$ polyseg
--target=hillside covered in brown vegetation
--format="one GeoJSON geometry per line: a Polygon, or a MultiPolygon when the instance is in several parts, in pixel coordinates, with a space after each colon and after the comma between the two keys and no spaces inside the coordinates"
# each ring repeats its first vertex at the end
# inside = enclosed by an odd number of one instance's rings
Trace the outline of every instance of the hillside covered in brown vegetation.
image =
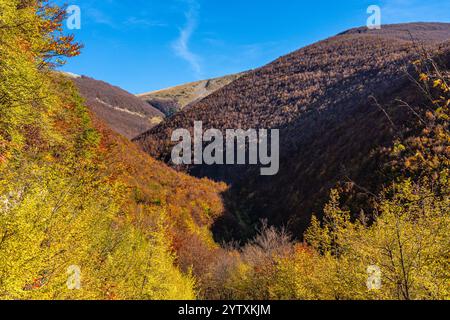
{"type": "Polygon", "coordinates": [[[83,76],[76,76],[72,78],[80,92],[87,102],[92,111],[101,119],[107,123],[112,129],[130,139],[150,129],[161,122],[166,116],[156,108],[122,89],[104,82],[83,76]]]}
{"type": "Polygon", "coordinates": [[[261,177],[258,170],[241,166],[194,166],[184,169],[199,177],[208,177],[230,183],[231,187],[225,196],[229,215],[216,225],[216,235],[228,239],[245,239],[261,218],[269,218],[270,223],[286,226],[300,236],[308,225],[313,212],[321,212],[330,190],[339,183],[347,183],[343,187],[352,187],[353,191],[348,197],[355,201],[347,202],[362,204],[368,201],[368,194],[377,192],[389,178],[385,156],[395,139],[402,134],[408,134],[415,126],[413,114],[405,104],[420,108],[423,101],[415,84],[412,64],[421,52],[442,52],[449,48],[446,40],[450,39],[450,24],[418,23],[414,24],[383,26],[382,31],[366,31],[362,28],[352,30],[309,46],[285,56],[259,69],[252,71],[134,140],[146,151],[157,158],[170,163],[171,142],[170,135],[176,128],[193,128],[193,121],[203,121],[204,130],[211,128],[226,129],[277,128],[281,130],[280,173],[273,177],[261,177]]]}

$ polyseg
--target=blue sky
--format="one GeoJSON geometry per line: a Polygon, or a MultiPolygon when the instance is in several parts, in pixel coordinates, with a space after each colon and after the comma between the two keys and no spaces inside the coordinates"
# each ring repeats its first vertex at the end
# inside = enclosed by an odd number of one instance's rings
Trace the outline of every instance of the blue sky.
{"type": "Polygon", "coordinates": [[[312,0],[64,0],[70,5],[78,5],[81,9],[81,29],[72,31],[85,46],[81,56],[71,59],[63,70],[90,76],[119,86],[133,93],[142,93],[200,79],[209,78],[256,68],[290,52],[353,27],[365,25],[368,17],[366,11],[369,5],[379,5],[382,10],[382,24],[419,21],[431,21],[450,22],[450,1],[444,0],[342,0],[338,1],[312,0]]]}

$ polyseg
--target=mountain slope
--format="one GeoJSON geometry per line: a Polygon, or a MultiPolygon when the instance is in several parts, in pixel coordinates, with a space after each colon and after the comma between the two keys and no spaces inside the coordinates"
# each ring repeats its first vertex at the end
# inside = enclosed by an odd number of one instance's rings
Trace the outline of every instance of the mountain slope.
{"type": "Polygon", "coordinates": [[[257,170],[240,166],[193,166],[186,169],[193,174],[230,182],[232,187],[226,196],[228,210],[232,212],[216,230],[222,236],[241,227],[241,231],[231,232],[230,237],[242,238],[260,218],[269,218],[271,223],[288,225],[296,234],[302,234],[310,219],[312,212],[321,210],[330,190],[338,182],[352,180],[353,184],[366,191],[356,192],[356,197],[364,198],[368,190],[380,187],[383,165],[383,148],[389,148],[395,138],[396,130],[407,126],[410,117],[404,108],[398,108],[393,102],[398,96],[416,105],[421,104],[407,75],[408,67],[422,50],[432,51],[439,47],[441,42],[450,39],[450,24],[417,24],[384,26],[381,31],[367,31],[355,29],[317,43],[285,56],[259,69],[252,71],[153,129],[135,139],[143,149],[158,158],[169,162],[171,149],[170,134],[176,128],[193,128],[193,121],[203,121],[204,130],[211,128],[224,130],[228,128],[280,128],[280,173],[273,177],[260,177],[257,170]],[[393,129],[384,112],[391,114],[392,120],[399,122],[399,128],[393,129]],[[385,111],[376,104],[375,100],[387,106],[385,111]]]}
{"type": "Polygon", "coordinates": [[[91,109],[98,117],[104,121],[115,131],[130,139],[150,129],[161,122],[165,115],[149,104],[137,98],[133,95],[120,88],[111,85],[105,82],[96,80],[85,76],[73,76],[71,77],[82,95],[91,109]]]}
{"type": "Polygon", "coordinates": [[[185,84],[174,87],[151,92],[138,95],[139,98],[149,103],[157,108],[165,114],[169,116],[204,98],[242,76],[245,73],[241,73],[237,74],[217,78],[199,81],[185,84]]]}
{"type": "MultiPolygon", "coordinates": [[[[180,250],[186,249],[184,242],[192,234],[196,234],[203,242],[210,243],[209,230],[212,225],[220,216],[223,212],[222,200],[220,194],[226,190],[224,184],[215,183],[207,179],[198,179],[176,171],[163,163],[155,160],[141,150],[134,144],[119,134],[115,123],[111,124],[111,120],[115,115],[113,110],[107,109],[107,120],[102,119],[103,113],[99,113],[97,102],[101,99],[92,100],[93,94],[117,106],[127,106],[126,111],[118,110],[120,116],[122,111],[127,115],[135,113],[150,116],[154,114],[159,114],[144,104],[138,104],[127,92],[103,82],[84,77],[75,77],[75,83],[78,89],[82,88],[84,93],[87,97],[86,106],[90,109],[94,127],[100,134],[103,154],[105,155],[107,169],[117,180],[126,185],[129,190],[130,197],[126,203],[129,207],[123,210],[143,215],[145,220],[158,211],[165,213],[170,224],[170,232],[173,239],[166,239],[171,242],[180,250]]],[[[121,125],[126,126],[133,125],[134,122],[126,121],[121,125]]],[[[133,127],[124,127],[129,131],[133,127]]]]}
{"type": "Polygon", "coordinates": [[[127,191],[123,196],[128,196],[124,211],[132,214],[140,223],[152,225],[156,216],[162,215],[166,218],[170,238],[166,239],[178,253],[184,250],[189,251],[189,239],[194,236],[204,243],[210,245],[212,241],[209,230],[215,221],[222,215],[224,210],[220,194],[226,190],[225,184],[216,183],[207,179],[199,179],[174,170],[163,163],[155,160],[143,152],[134,144],[120,135],[112,131],[103,121],[92,115],[94,127],[100,133],[102,150],[105,157],[106,171],[126,187],[127,191]]]}

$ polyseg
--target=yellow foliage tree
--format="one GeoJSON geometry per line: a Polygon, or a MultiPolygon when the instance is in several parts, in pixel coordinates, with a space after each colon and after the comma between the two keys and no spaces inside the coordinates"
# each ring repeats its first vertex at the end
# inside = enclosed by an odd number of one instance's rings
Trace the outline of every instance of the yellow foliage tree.
{"type": "Polygon", "coordinates": [[[131,192],[129,187],[115,178],[108,168],[108,158],[101,145],[102,136],[92,125],[90,115],[71,83],[52,72],[51,68],[56,62],[55,57],[76,55],[80,46],[72,44],[72,38],[60,34],[63,10],[44,1],[0,0],[0,299],[195,299],[194,282],[191,276],[183,274],[175,265],[175,259],[166,227],[168,223],[164,210],[156,210],[146,220],[154,223],[139,224],[132,212],[126,211],[131,192]]]}

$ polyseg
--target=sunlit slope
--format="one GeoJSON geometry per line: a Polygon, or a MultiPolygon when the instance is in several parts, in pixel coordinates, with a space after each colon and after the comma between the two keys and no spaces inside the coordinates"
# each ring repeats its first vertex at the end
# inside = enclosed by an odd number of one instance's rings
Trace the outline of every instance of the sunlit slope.
{"type": "Polygon", "coordinates": [[[167,115],[171,115],[204,98],[216,91],[222,88],[243,75],[241,72],[240,74],[230,75],[218,78],[211,79],[194,82],[152,92],[137,95],[139,98],[153,105],[163,112],[167,115]]]}

